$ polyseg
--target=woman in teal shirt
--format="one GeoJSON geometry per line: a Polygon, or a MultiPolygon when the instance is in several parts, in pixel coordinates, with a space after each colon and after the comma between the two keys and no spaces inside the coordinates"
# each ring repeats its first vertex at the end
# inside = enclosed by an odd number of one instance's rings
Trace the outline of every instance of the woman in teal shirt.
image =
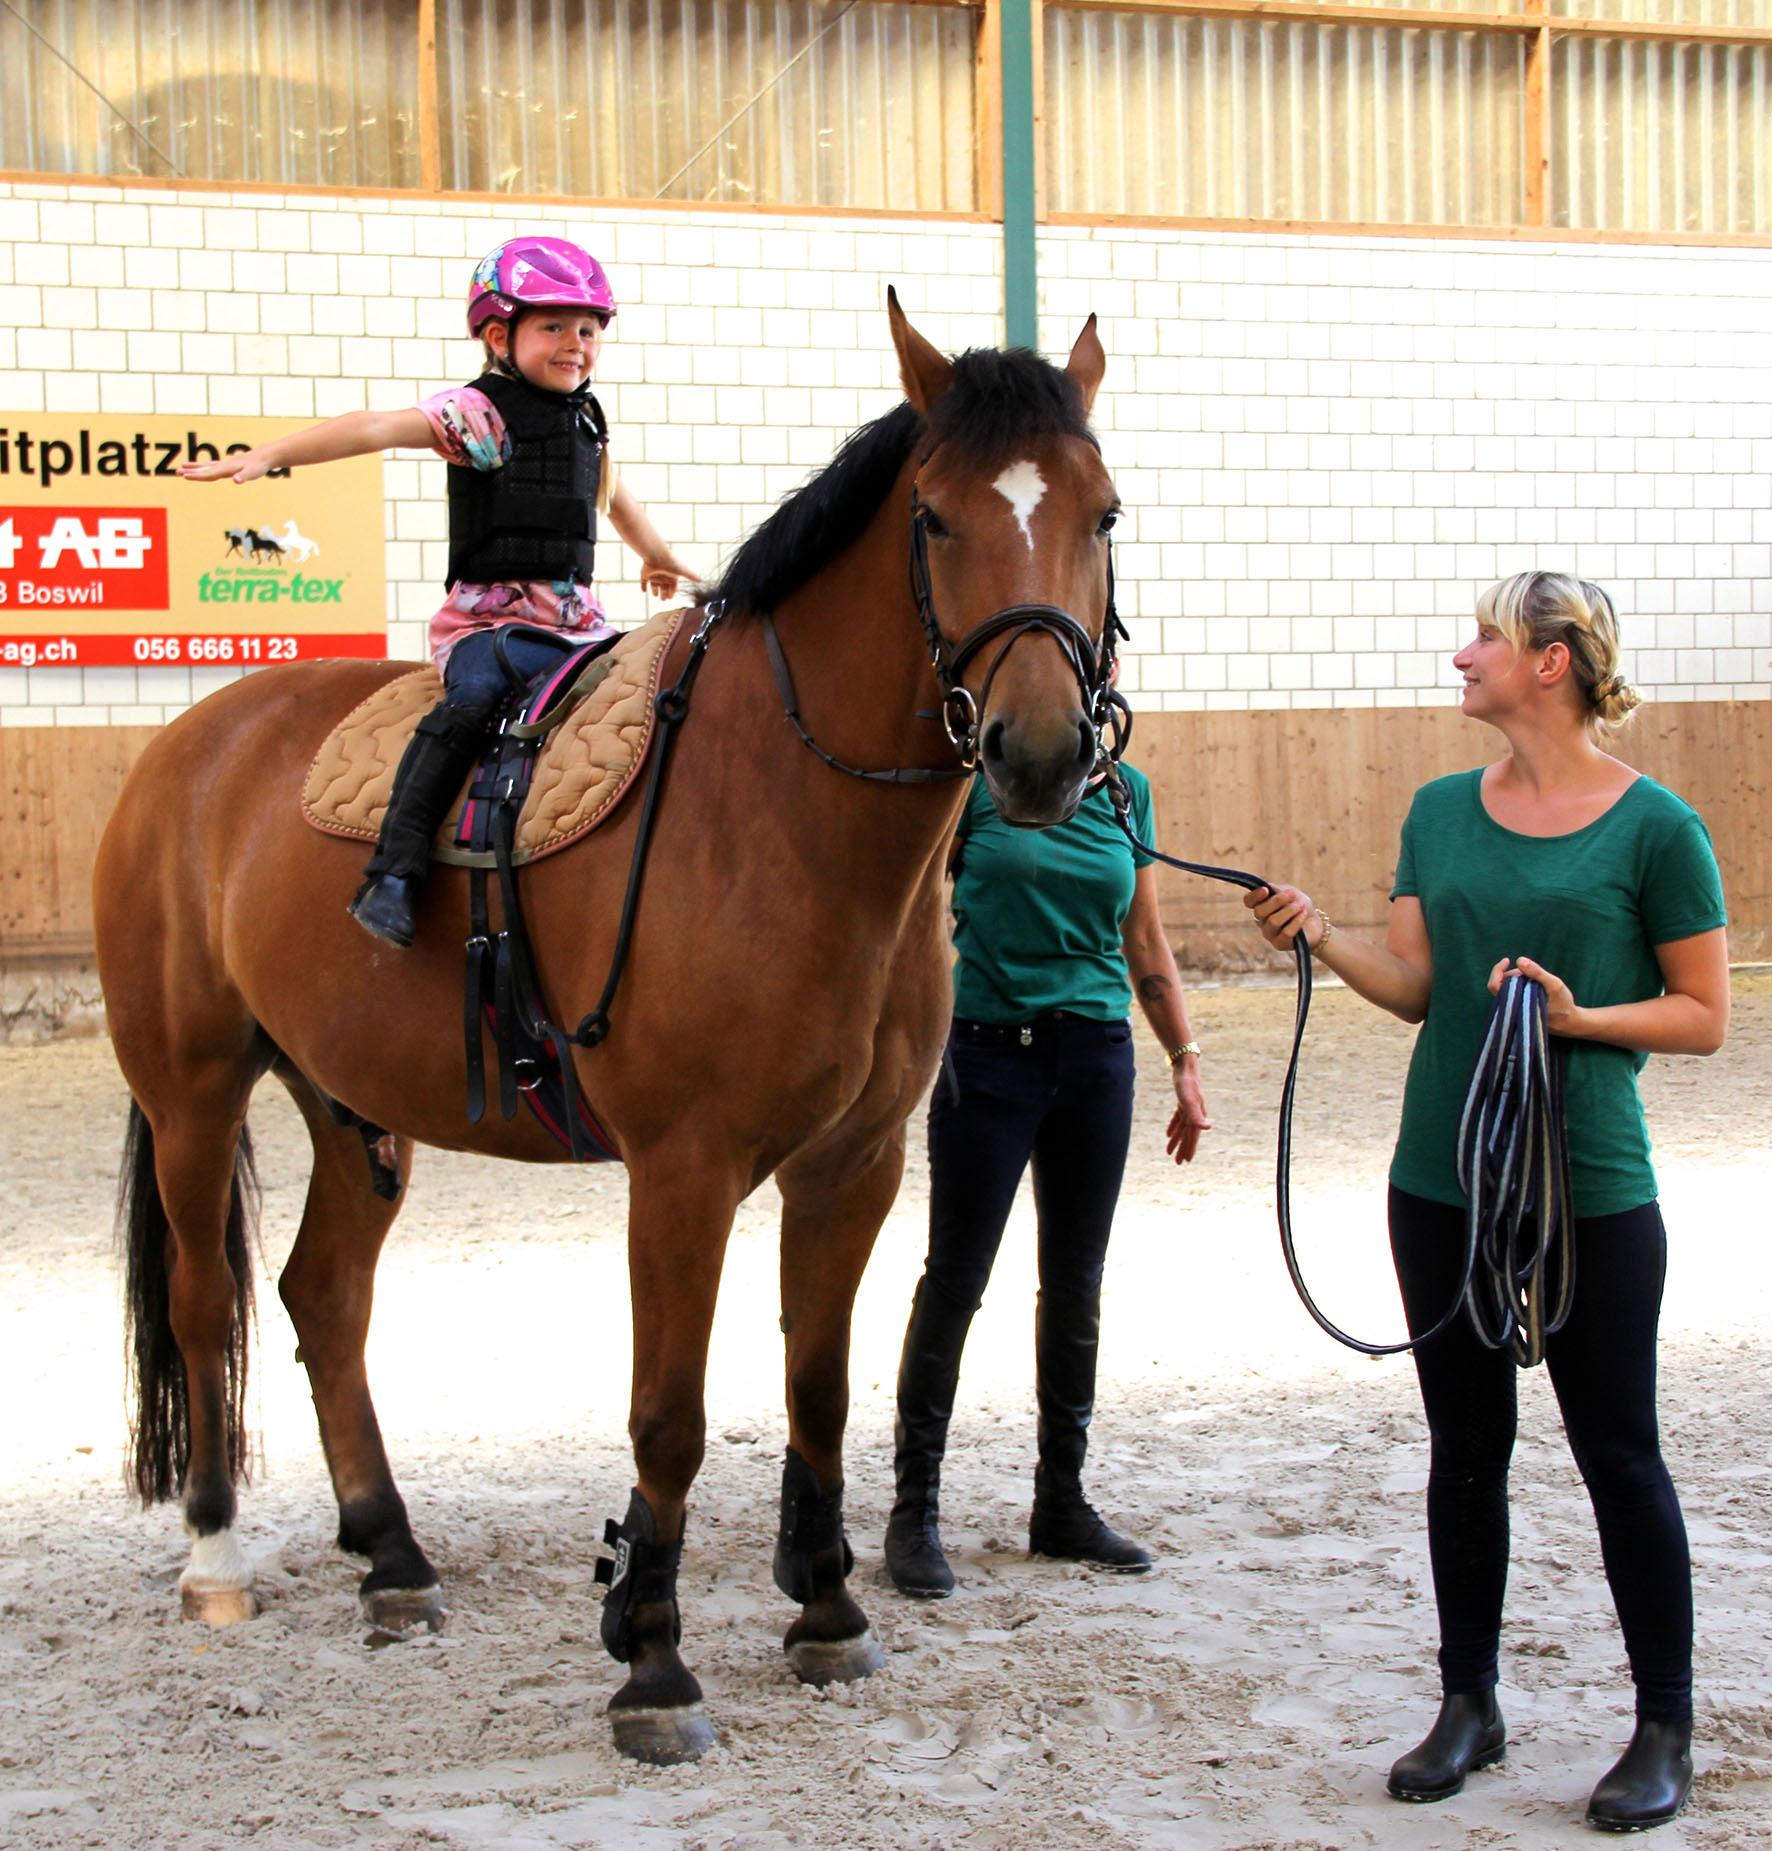
{"type": "MultiPolygon", "coordinates": [[[[1690,1791],[1692,1615],[1690,1561],[1678,1499],[1659,1451],[1654,1352],[1667,1249],[1636,1076],[1652,1052],[1711,1054],[1726,1034],[1729,999],[1722,888],[1706,827],[1691,806],[1600,747],[1640,699],[1620,675],[1617,621],[1604,591],[1566,576],[1527,572],[1492,588],[1478,604],[1476,636],[1453,659],[1464,680],[1463,711],[1502,732],[1509,752],[1482,770],[1439,779],[1417,791],[1404,827],[1384,948],[1339,933],[1295,887],[1247,896],[1268,942],[1284,948],[1303,930],[1314,953],[1360,995],[1421,1028],[1410,1065],[1388,1200],[1393,1251],[1411,1331],[1429,1329],[1456,1293],[1463,1259],[1464,1199],[1454,1168],[1458,1123],[1494,990],[1514,970],[1545,986],[1549,1031],[1567,1041],[1566,1114],[1575,1217],[1575,1294],[1568,1322],[1546,1342],[1546,1359],[1574,1456],[1590,1492],[1635,1687],[1637,1726],[1626,1752],[1593,1792],[1587,1820],[1599,1829],[1636,1830],[1672,1819],[1690,1791]]],[[[1391,1794],[1428,1802],[1459,1791],[1467,1773],[1503,1758],[1506,1735],[1495,1697],[1508,1549],[1507,1471],[1515,1434],[1516,1369],[1508,1350],[1488,1350],[1462,1319],[1414,1353],[1432,1442],[1426,1514],[1440,1628],[1441,1712],[1427,1738],[1391,1769],[1391,1794]]]]}
{"type": "MultiPolygon", "coordinates": [[[[1208,1122],[1180,980],[1158,913],[1153,865],[1130,848],[1103,788],[1090,793],[1069,821],[1039,832],[1004,824],[979,779],[973,784],[949,864],[954,878],[955,1018],[929,1111],[930,1242],[907,1329],[898,1382],[894,1505],[885,1542],[886,1565],[899,1591],[921,1598],[944,1598],[955,1586],[938,1528],[938,1486],[964,1341],[984,1291],[1021,1177],[1031,1164],[1038,1221],[1039,1292],[1034,1319],[1039,1458],[1029,1536],[1032,1551],[1123,1572],[1148,1570],[1149,1555],[1106,1525],[1084,1496],[1081,1480],[1095,1391],[1103,1266],[1130,1138],[1134,1059],[1128,1014],[1134,992],[1168,1057],[1176,1101],[1166,1134],[1175,1161],[1190,1161],[1208,1122]]],[[[1142,773],[1122,766],[1139,839],[1153,839],[1150,787],[1142,773]]]]}

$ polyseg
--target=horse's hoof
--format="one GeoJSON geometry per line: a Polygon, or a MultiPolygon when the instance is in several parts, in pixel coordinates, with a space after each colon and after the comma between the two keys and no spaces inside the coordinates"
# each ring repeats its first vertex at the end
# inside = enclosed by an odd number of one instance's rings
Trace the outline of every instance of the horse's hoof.
{"type": "Polygon", "coordinates": [[[627,1758],[651,1765],[673,1765],[697,1760],[715,1743],[716,1737],[701,1703],[669,1708],[612,1708],[608,1711],[618,1751],[627,1758]]]}
{"type": "Polygon", "coordinates": [[[869,1629],[848,1640],[828,1641],[805,1639],[787,1645],[785,1649],[792,1671],[804,1683],[820,1688],[834,1682],[854,1682],[873,1674],[885,1666],[885,1655],[869,1629]]]}
{"type": "Polygon", "coordinates": [[[216,1627],[223,1627],[254,1619],[260,1611],[251,1588],[207,1588],[200,1586],[185,1585],[181,1587],[182,1618],[216,1627]]]}
{"type": "Polygon", "coordinates": [[[422,1631],[440,1632],[447,1614],[440,1586],[434,1584],[425,1588],[380,1588],[360,1593],[360,1609],[370,1628],[370,1644],[398,1642],[422,1631]]]}

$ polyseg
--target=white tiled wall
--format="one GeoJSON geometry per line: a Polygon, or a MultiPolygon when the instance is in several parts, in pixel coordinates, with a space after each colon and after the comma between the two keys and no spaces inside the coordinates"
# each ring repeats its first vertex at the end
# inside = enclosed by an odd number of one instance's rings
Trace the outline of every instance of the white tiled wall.
{"type": "MultiPolygon", "coordinates": [[[[1476,591],[1524,565],[1566,565],[1609,586],[1625,618],[1634,678],[1659,699],[1772,698],[1772,251],[1296,238],[1066,226],[1041,237],[1043,340],[1061,357],[1086,312],[1098,312],[1111,363],[1096,418],[1127,509],[1116,552],[1123,611],[1133,623],[1126,684],[1151,708],[1414,704],[1442,699],[1476,591]]],[[[889,281],[929,337],[949,350],[999,338],[1000,231],[968,223],[528,208],[513,214],[482,203],[0,184],[0,417],[40,411],[237,413],[316,418],[363,406],[397,407],[476,371],[476,350],[459,332],[470,263],[504,236],[543,229],[578,238],[604,258],[623,307],[599,374],[625,477],[685,560],[708,571],[777,500],[897,396],[882,303],[889,281]]],[[[0,669],[0,725],[142,723],[169,717],[231,671],[0,669]]],[[[390,653],[420,656],[445,556],[443,463],[403,452],[386,469],[390,653]]],[[[619,620],[642,614],[628,560],[602,589],[619,620]]]]}

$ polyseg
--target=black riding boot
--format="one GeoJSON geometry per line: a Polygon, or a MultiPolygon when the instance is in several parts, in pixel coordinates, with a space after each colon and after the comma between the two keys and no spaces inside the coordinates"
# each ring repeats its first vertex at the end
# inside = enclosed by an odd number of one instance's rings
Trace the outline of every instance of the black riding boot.
{"type": "Polygon", "coordinates": [[[1081,1478],[1094,1402],[1099,1337],[1099,1293],[1083,1298],[1051,1298],[1042,1291],[1036,1305],[1036,1360],[1039,1458],[1029,1536],[1032,1553],[1081,1562],[1120,1573],[1144,1573],[1152,1567],[1149,1553],[1108,1526],[1082,1494],[1081,1478]]]}
{"type": "Polygon", "coordinates": [[[891,1578],[900,1592],[919,1598],[946,1598],[956,1585],[939,1536],[939,1482],[963,1348],[975,1308],[958,1306],[925,1277],[917,1284],[898,1375],[895,1463],[896,1496],[885,1537],[885,1558],[891,1578]]]}
{"type": "Polygon", "coordinates": [[[1505,1759],[1506,1730],[1492,1689],[1479,1693],[1448,1693],[1443,1697],[1440,1712],[1427,1737],[1392,1766],[1387,1789],[1394,1798],[1415,1802],[1432,1802],[1451,1797],[1463,1788],[1467,1774],[1505,1759]]]}
{"type": "Polygon", "coordinates": [[[1587,1824],[1602,1831],[1626,1832],[1648,1829],[1671,1821],[1684,1806],[1692,1785],[1691,1724],[1638,1719],[1630,1745],[1593,1791],[1587,1815],[1587,1824]]]}
{"type": "Polygon", "coordinates": [[[371,934],[402,949],[413,943],[415,903],[429,867],[433,837],[477,758],[485,737],[482,721],[444,701],[420,721],[398,767],[376,850],[364,869],[364,882],[348,907],[352,915],[371,934]]]}

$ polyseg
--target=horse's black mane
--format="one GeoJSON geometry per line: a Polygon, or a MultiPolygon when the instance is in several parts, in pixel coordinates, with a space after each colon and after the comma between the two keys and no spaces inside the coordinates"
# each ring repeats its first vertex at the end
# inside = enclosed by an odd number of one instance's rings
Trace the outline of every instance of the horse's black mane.
{"type": "Polygon", "coordinates": [[[954,359],[952,384],[938,401],[928,423],[906,402],[850,435],[826,468],[788,496],[735,553],[705,601],[723,600],[732,616],[766,613],[853,543],[874,515],[918,440],[952,447],[982,468],[1010,460],[1010,453],[1033,439],[1052,436],[1091,438],[1077,385],[1067,373],[1026,349],[974,349],[954,359]]]}

